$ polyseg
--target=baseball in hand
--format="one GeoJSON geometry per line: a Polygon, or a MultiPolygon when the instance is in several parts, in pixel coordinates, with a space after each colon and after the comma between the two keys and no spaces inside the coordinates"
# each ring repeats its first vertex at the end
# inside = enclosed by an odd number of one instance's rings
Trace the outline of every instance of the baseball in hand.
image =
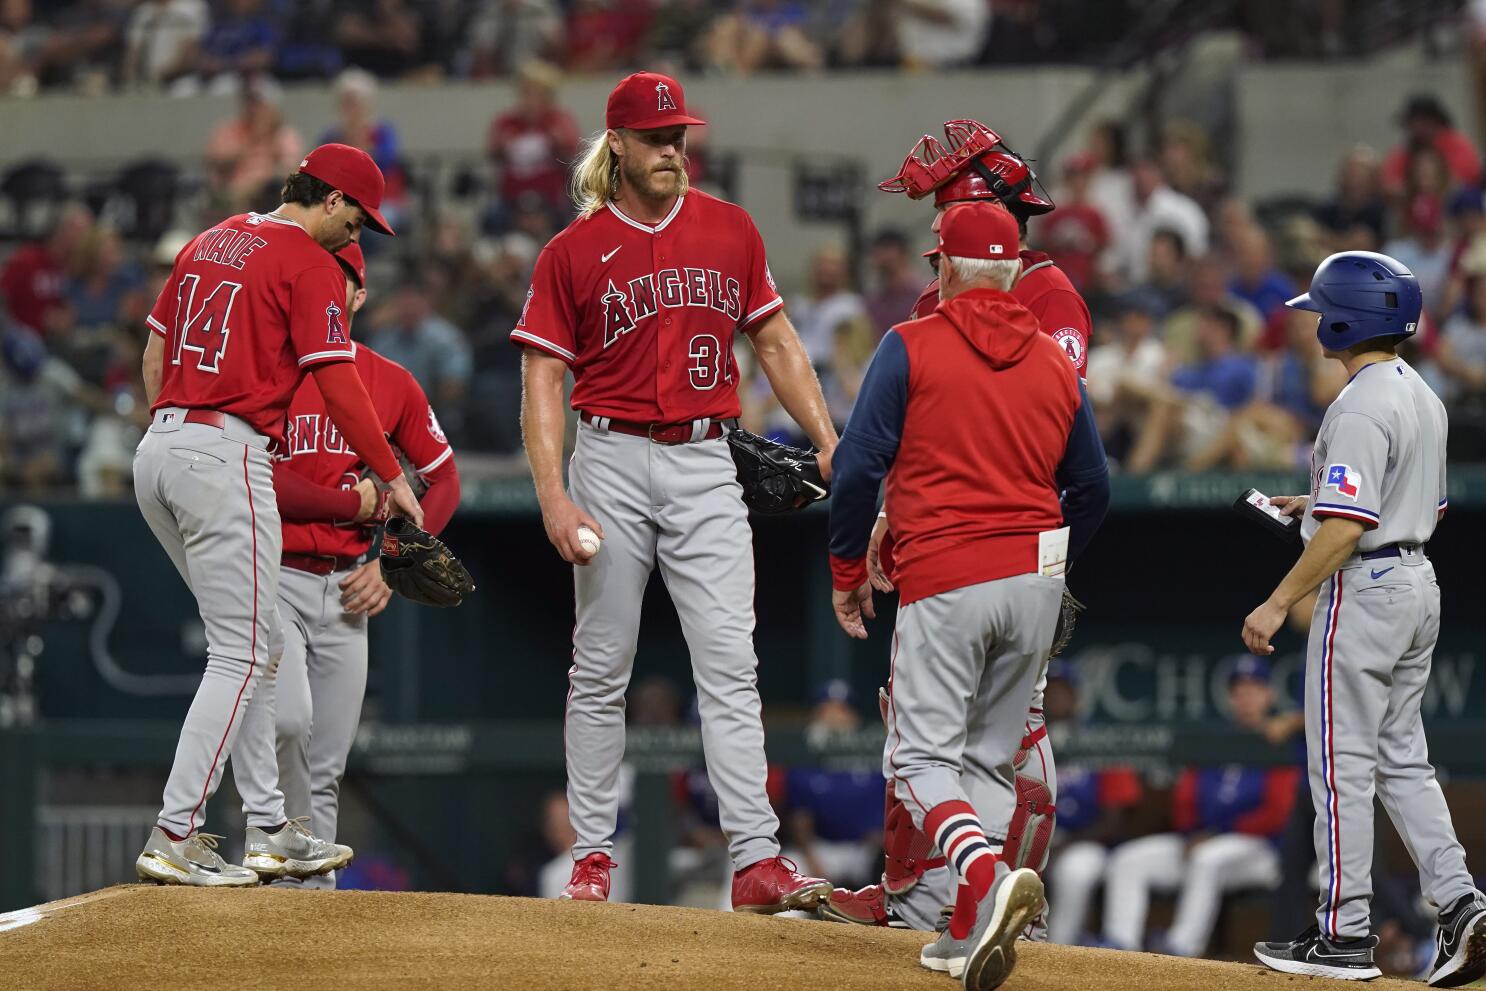
{"type": "Polygon", "coordinates": [[[600,551],[601,541],[598,535],[587,525],[580,525],[577,530],[578,542],[587,557],[591,558],[600,551]]]}

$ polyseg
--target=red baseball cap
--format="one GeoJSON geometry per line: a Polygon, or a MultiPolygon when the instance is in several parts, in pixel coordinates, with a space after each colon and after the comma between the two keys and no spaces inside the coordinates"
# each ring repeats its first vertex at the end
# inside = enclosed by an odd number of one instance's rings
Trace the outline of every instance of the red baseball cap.
{"type": "Polygon", "coordinates": [[[366,224],[376,231],[391,236],[395,234],[379,210],[385,189],[385,179],[380,169],[366,152],[348,145],[333,143],[319,146],[310,152],[300,164],[299,171],[329,184],[357,202],[367,214],[366,224]]]}
{"type": "Polygon", "coordinates": [[[359,287],[364,289],[366,286],[364,254],[358,244],[352,242],[342,247],[335,253],[338,261],[342,267],[357,283],[359,287]]]}
{"type": "Polygon", "coordinates": [[[638,72],[626,77],[618,83],[608,98],[606,114],[606,129],[630,128],[640,130],[682,125],[705,125],[705,121],[686,114],[683,88],[674,78],[654,72],[638,72]]]}
{"type": "Polygon", "coordinates": [[[940,223],[938,247],[924,254],[924,258],[940,254],[963,258],[997,260],[1018,259],[1020,250],[1018,225],[1015,217],[999,202],[982,200],[957,203],[947,208],[940,223]]]}

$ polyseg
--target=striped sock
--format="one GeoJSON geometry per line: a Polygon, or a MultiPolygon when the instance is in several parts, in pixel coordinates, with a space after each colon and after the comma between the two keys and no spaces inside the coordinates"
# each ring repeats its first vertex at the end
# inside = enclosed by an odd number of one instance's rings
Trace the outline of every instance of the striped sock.
{"type": "Polygon", "coordinates": [[[995,867],[1001,851],[1001,842],[988,840],[973,807],[966,801],[943,802],[931,809],[925,819],[925,830],[933,837],[960,881],[955,912],[951,920],[951,936],[964,939],[974,921],[974,907],[989,891],[995,876],[995,867]]]}

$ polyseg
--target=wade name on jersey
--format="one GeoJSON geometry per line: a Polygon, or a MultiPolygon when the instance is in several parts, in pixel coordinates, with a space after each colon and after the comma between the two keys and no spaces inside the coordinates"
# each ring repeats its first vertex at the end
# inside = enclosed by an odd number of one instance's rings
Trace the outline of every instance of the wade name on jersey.
{"type": "Polygon", "coordinates": [[[207,231],[198,237],[192,260],[218,263],[242,271],[246,259],[257,249],[269,244],[265,239],[252,232],[242,231],[228,226],[207,231]]]}
{"type": "Polygon", "coordinates": [[[600,297],[605,330],[603,342],[605,349],[659,311],[657,303],[669,309],[682,307],[705,308],[720,312],[735,322],[742,317],[741,284],[738,278],[724,277],[718,270],[686,267],[665,269],[630,280],[622,290],[613,279],[608,280],[606,292],[600,297]]]}

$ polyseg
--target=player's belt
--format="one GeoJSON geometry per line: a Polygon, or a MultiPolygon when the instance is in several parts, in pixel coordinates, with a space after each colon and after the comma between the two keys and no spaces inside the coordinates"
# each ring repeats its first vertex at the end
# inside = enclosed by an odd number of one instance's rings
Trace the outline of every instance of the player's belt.
{"type": "Polygon", "coordinates": [[[634,422],[593,415],[586,411],[580,414],[582,422],[612,431],[647,438],[653,442],[665,445],[675,445],[722,437],[726,425],[736,425],[736,420],[711,421],[702,436],[695,436],[695,421],[667,424],[634,422]]]}
{"type": "Polygon", "coordinates": [[[351,556],[317,555],[284,552],[281,557],[282,566],[316,575],[323,576],[360,566],[368,559],[368,555],[351,556]]]}
{"type": "Polygon", "coordinates": [[[198,409],[188,409],[183,418],[183,422],[207,425],[221,429],[226,426],[226,415],[216,410],[198,409]]]}
{"type": "Polygon", "coordinates": [[[1392,544],[1370,551],[1359,554],[1360,560],[1367,561],[1389,558],[1397,558],[1402,556],[1404,552],[1422,551],[1425,545],[1415,544],[1392,544]]]}

